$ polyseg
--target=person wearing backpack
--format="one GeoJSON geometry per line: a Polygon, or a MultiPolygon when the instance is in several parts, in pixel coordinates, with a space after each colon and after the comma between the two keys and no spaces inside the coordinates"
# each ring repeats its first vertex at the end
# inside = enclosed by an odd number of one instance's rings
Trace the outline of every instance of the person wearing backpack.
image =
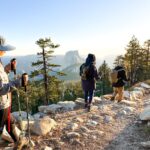
{"type": "Polygon", "coordinates": [[[119,103],[123,98],[124,86],[128,80],[126,76],[126,72],[123,66],[119,65],[115,67],[112,73],[113,78],[112,81],[113,81],[112,83],[113,91],[114,91],[111,99],[112,101],[116,99],[119,103]]]}
{"type": "Polygon", "coordinates": [[[83,63],[80,67],[80,72],[81,80],[82,88],[84,92],[85,106],[86,109],[87,107],[90,112],[90,110],[93,97],[94,90],[96,89],[96,80],[100,79],[100,78],[97,71],[96,64],[96,58],[94,54],[88,54],[87,58],[86,59],[85,63],[83,63]]]}

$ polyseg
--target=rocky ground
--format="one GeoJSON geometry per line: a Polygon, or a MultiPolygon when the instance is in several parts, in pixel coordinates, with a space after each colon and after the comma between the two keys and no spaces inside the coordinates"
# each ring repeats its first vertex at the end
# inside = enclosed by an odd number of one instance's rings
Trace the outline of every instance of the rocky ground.
{"type": "MultiPolygon", "coordinates": [[[[50,115],[57,122],[57,126],[50,132],[45,135],[39,136],[32,134],[31,138],[35,143],[34,150],[51,150],[49,149],[56,150],[143,150],[150,149],[150,146],[145,146],[143,142],[150,141],[150,128],[146,121],[141,121],[139,115],[143,110],[146,105],[150,102],[150,94],[148,93],[141,98],[137,98],[136,100],[129,101],[131,100],[125,100],[119,103],[115,101],[111,101],[107,98],[103,97],[100,101],[94,102],[90,112],[85,109],[83,109],[83,105],[79,105],[71,111],[66,111],[50,115]]],[[[2,143],[1,145],[1,149],[6,149],[2,143]]],[[[24,148],[25,150],[30,149],[28,148],[24,148]]]]}
{"type": "MultiPolygon", "coordinates": [[[[93,106],[91,112],[87,112],[86,110],[82,109],[76,110],[74,111],[56,115],[55,118],[59,126],[59,127],[50,134],[45,136],[41,137],[37,140],[35,149],[42,149],[43,145],[48,146],[56,150],[142,150],[147,149],[141,145],[141,142],[150,141],[149,136],[150,132],[147,134],[147,125],[143,123],[139,120],[139,114],[143,109],[144,101],[137,101],[135,106],[126,106],[122,104],[106,100],[99,104],[100,108],[93,106]]],[[[150,98],[150,95],[146,95],[145,99],[150,98]]]]}

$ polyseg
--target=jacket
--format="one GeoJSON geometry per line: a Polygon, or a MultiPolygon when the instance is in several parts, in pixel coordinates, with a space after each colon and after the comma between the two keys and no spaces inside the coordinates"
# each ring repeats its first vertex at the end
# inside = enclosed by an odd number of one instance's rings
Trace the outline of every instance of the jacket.
{"type": "Polygon", "coordinates": [[[112,86],[115,87],[121,87],[125,85],[126,81],[128,81],[126,75],[125,69],[121,66],[116,66],[118,67],[114,67],[116,68],[114,69],[118,71],[118,75],[117,76],[118,80],[115,84],[114,82],[112,86]]]}
{"type": "Polygon", "coordinates": [[[14,81],[9,82],[8,76],[6,72],[5,73],[4,68],[1,62],[0,63],[0,110],[8,108],[11,104],[11,92],[13,89],[18,87],[21,86],[21,81],[22,80],[18,79],[14,81]]]}
{"type": "Polygon", "coordinates": [[[85,80],[82,80],[81,78],[81,82],[83,90],[86,91],[95,90],[96,86],[96,80],[100,79],[99,75],[98,74],[96,66],[94,64],[95,63],[90,64],[90,69],[89,67],[90,72],[89,70],[90,74],[89,77],[90,75],[89,79],[85,80]]]}

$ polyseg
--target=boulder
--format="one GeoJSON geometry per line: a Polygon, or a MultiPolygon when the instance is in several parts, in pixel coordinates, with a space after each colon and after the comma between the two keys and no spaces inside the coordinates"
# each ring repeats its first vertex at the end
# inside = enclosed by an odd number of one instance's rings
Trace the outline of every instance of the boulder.
{"type": "Polygon", "coordinates": [[[83,107],[84,107],[85,103],[85,100],[82,98],[77,98],[75,101],[76,105],[83,107]]]}
{"type": "Polygon", "coordinates": [[[136,104],[137,103],[133,101],[123,100],[122,101],[118,103],[123,104],[129,106],[135,106],[136,104]]]}
{"type": "Polygon", "coordinates": [[[140,91],[144,94],[145,93],[145,89],[142,87],[135,87],[134,86],[133,91],[140,91]]]}
{"type": "Polygon", "coordinates": [[[49,113],[55,113],[61,110],[63,107],[57,104],[51,104],[53,105],[49,105],[46,109],[46,112],[49,113]]]}
{"type": "Polygon", "coordinates": [[[74,110],[75,105],[76,106],[75,102],[71,101],[61,101],[56,104],[60,105],[64,110],[70,111],[68,110],[74,110]]]}
{"type": "MultiPolygon", "coordinates": [[[[23,111],[19,112],[20,111],[11,113],[16,120],[19,121],[22,119],[23,120],[27,120],[27,116],[27,112],[23,111]],[[21,113],[21,117],[20,115],[21,113]]],[[[29,115],[29,119],[32,120],[33,120],[35,119],[31,116],[33,115],[28,114],[29,115]]]]}
{"type": "Polygon", "coordinates": [[[100,97],[93,97],[93,103],[100,103],[102,100],[100,97]]]}
{"type": "Polygon", "coordinates": [[[143,142],[139,143],[142,144],[140,145],[146,148],[150,148],[150,141],[145,141],[147,142],[143,142]]]}
{"type": "Polygon", "coordinates": [[[46,114],[47,113],[56,113],[56,112],[61,110],[62,108],[63,107],[57,104],[50,104],[52,105],[44,106],[39,106],[38,109],[39,111],[46,114]]]}
{"type": "Polygon", "coordinates": [[[150,120],[150,106],[147,106],[144,110],[140,115],[140,119],[143,120],[150,120]]]}
{"type": "Polygon", "coordinates": [[[35,120],[36,120],[40,118],[44,118],[42,117],[46,116],[46,114],[41,112],[37,112],[39,113],[34,114],[33,117],[35,120]]]}
{"type": "Polygon", "coordinates": [[[112,94],[106,94],[108,95],[103,95],[102,97],[107,100],[110,100],[112,98],[112,94]]]}
{"type": "Polygon", "coordinates": [[[45,135],[49,132],[54,128],[56,127],[57,123],[52,119],[47,116],[46,117],[38,119],[37,121],[36,119],[31,129],[32,132],[38,135],[45,135]]]}
{"type": "MultiPolygon", "coordinates": [[[[23,120],[19,122],[19,123],[21,130],[26,131],[28,128],[28,121],[27,120],[23,120]]],[[[34,121],[29,121],[29,125],[31,129],[34,123],[34,121]]]]}
{"type": "Polygon", "coordinates": [[[150,85],[149,85],[145,83],[141,83],[140,86],[147,89],[150,89],[150,85]]]}
{"type": "Polygon", "coordinates": [[[46,105],[42,106],[39,106],[38,109],[39,112],[46,113],[46,110],[48,106],[44,106],[46,105]]]}

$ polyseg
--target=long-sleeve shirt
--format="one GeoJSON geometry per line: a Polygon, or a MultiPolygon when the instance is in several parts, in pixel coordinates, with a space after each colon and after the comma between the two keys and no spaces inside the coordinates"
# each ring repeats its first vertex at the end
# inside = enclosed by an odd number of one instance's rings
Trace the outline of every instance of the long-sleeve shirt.
{"type": "Polygon", "coordinates": [[[119,66],[116,66],[118,67],[114,67],[116,68],[114,69],[118,71],[118,76],[117,74],[118,81],[112,85],[115,87],[121,87],[125,85],[125,81],[127,81],[126,73],[123,67],[119,66]],[[121,71],[119,71],[119,70],[120,70],[121,71]]]}
{"type": "Polygon", "coordinates": [[[82,87],[84,91],[95,90],[96,86],[96,80],[100,79],[99,75],[98,74],[96,66],[93,64],[91,64],[89,70],[89,76],[87,80],[82,80],[81,78],[82,87]]]}
{"type": "Polygon", "coordinates": [[[21,86],[21,81],[22,80],[18,79],[14,81],[9,82],[8,76],[7,74],[4,70],[4,68],[1,62],[0,63],[0,110],[4,109],[9,107],[11,102],[11,93],[12,89],[17,87],[21,86]]]}

